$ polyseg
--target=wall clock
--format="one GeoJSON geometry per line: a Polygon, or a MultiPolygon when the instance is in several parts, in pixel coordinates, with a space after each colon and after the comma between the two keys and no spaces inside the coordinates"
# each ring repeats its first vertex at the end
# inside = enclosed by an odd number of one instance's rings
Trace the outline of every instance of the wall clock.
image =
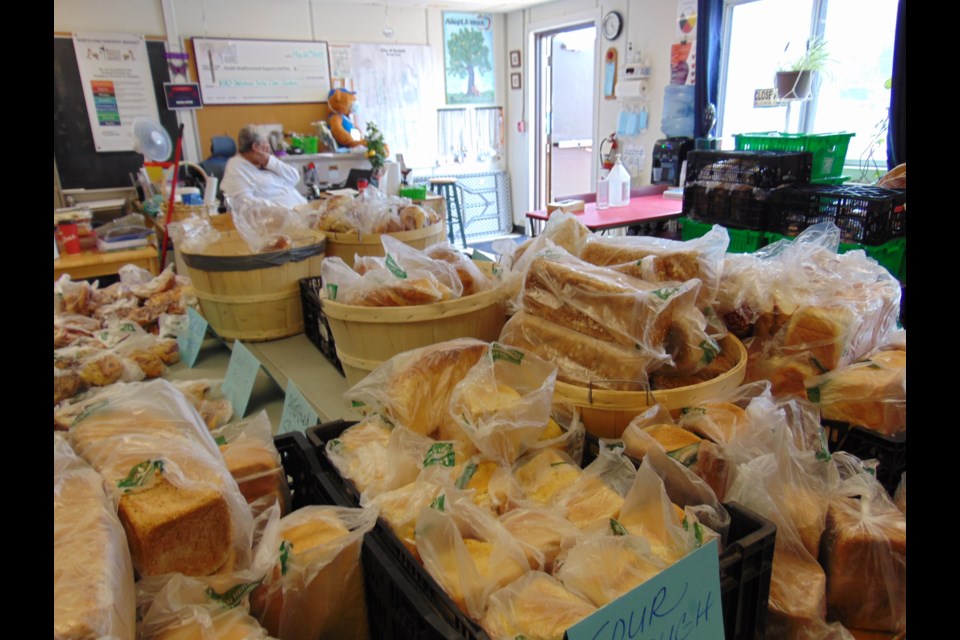
{"type": "Polygon", "coordinates": [[[621,14],[616,11],[609,11],[603,19],[602,24],[602,31],[605,38],[609,40],[614,40],[619,37],[623,26],[623,20],[621,14]]]}

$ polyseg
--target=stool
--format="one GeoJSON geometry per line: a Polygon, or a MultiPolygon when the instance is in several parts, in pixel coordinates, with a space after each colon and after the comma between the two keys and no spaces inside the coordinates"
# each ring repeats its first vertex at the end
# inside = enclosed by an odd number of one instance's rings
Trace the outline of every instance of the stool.
{"type": "Polygon", "coordinates": [[[453,227],[454,217],[459,228],[461,240],[465,249],[467,246],[464,227],[462,208],[456,178],[448,177],[442,178],[431,178],[429,181],[431,191],[445,198],[446,203],[448,234],[449,241],[451,245],[455,244],[453,227]]]}

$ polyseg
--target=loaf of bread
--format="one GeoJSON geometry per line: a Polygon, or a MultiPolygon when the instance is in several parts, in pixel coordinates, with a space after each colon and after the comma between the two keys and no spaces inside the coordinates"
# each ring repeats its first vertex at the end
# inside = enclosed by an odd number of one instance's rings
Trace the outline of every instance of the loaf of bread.
{"type": "Polygon", "coordinates": [[[823,418],[863,426],[887,435],[893,435],[906,429],[906,351],[892,350],[877,352],[862,360],[806,381],[808,398],[818,404],[823,418]]]}
{"type": "Polygon", "coordinates": [[[660,573],[668,565],[651,553],[649,544],[645,539],[630,535],[618,536],[595,536],[583,540],[561,555],[558,560],[560,567],[554,574],[567,588],[598,607],[603,606],[660,573]]]}
{"type": "Polygon", "coordinates": [[[526,312],[595,338],[661,354],[662,347],[675,316],[693,307],[700,281],[672,284],[668,287],[649,284],[585,262],[569,255],[549,252],[533,259],[527,272],[523,288],[523,307],[526,312]]]}
{"type": "Polygon", "coordinates": [[[594,388],[629,390],[641,390],[646,383],[647,372],[663,363],[664,359],[655,357],[644,351],[597,339],[526,312],[519,312],[505,324],[500,336],[500,342],[532,352],[558,367],[557,379],[566,383],[584,386],[592,383],[594,388]]]}
{"type": "Polygon", "coordinates": [[[567,519],[579,528],[585,529],[598,523],[605,523],[619,515],[624,502],[623,497],[615,490],[609,486],[597,475],[584,473],[572,483],[561,491],[556,503],[563,508],[567,519]]]}
{"type": "Polygon", "coordinates": [[[210,615],[191,618],[181,623],[176,623],[168,628],[151,633],[141,634],[141,640],[270,640],[271,636],[244,608],[226,609],[219,608],[210,615]]]}
{"type": "Polygon", "coordinates": [[[55,406],[68,399],[77,395],[87,388],[87,384],[78,373],[70,369],[62,369],[54,366],[54,383],[53,402],[55,406]]]}
{"type": "Polygon", "coordinates": [[[133,640],[135,632],[134,574],[124,531],[109,498],[104,492],[100,475],[74,454],[62,436],[54,434],[54,584],[53,598],[54,638],[64,640],[110,637],[126,640],[133,640]]]}
{"type": "Polygon", "coordinates": [[[821,550],[820,560],[826,572],[827,606],[829,615],[849,627],[888,632],[905,631],[906,619],[906,516],[884,497],[879,500],[871,500],[870,510],[865,509],[860,500],[852,498],[838,498],[830,502],[821,550]]]}
{"type": "Polygon", "coordinates": [[[281,555],[276,567],[266,581],[251,594],[251,611],[273,637],[295,639],[334,638],[368,638],[369,634],[362,568],[360,558],[363,535],[375,525],[377,511],[324,506],[307,506],[280,520],[281,555]]]}
{"type": "Polygon", "coordinates": [[[573,545],[578,538],[582,537],[581,531],[558,510],[543,508],[515,508],[499,517],[500,522],[522,546],[529,562],[531,569],[552,572],[556,558],[561,551],[573,545]]]}
{"type": "Polygon", "coordinates": [[[683,428],[715,443],[722,445],[729,443],[739,432],[749,426],[750,420],[743,408],[728,402],[717,403],[702,403],[684,410],[679,418],[679,423],[683,428]]]}
{"type": "MultiPolygon", "coordinates": [[[[554,212],[550,217],[541,235],[545,239],[573,256],[579,256],[587,240],[592,236],[592,232],[582,223],[576,215],[566,212],[554,212]]],[[[517,267],[524,255],[532,248],[540,245],[536,242],[536,238],[531,238],[520,245],[513,254],[513,266],[517,267]]]]}
{"type": "Polygon", "coordinates": [[[463,297],[487,290],[493,286],[488,277],[467,257],[446,243],[438,243],[425,249],[425,253],[433,259],[442,261],[453,265],[463,286],[463,297]]]}
{"type": "Polygon", "coordinates": [[[558,496],[577,480],[583,473],[577,464],[568,456],[554,449],[548,448],[518,461],[514,471],[514,475],[524,494],[524,498],[537,506],[548,506],[554,504],[558,496]]]}
{"type": "Polygon", "coordinates": [[[531,640],[562,640],[566,631],[578,622],[596,611],[596,607],[570,591],[557,579],[544,572],[532,571],[490,596],[487,610],[482,620],[482,626],[492,638],[527,638],[531,640]]]}
{"type": "Polygon", "coordinates": [[[785,638],[820,637],[826,616],[826,578],[823,570],[817,562],[805,554],[793,554],[786,548],[778,546],[775,552],[772,570],[768,615],[767,632],[772,637],[785,638]]]}
{"type": "Polygon", "coordinates": [[[349,295],[342,295],[338,297],[338,301],[351,305],[377,307],[386,307],[409,306],[435,303],[454,298],[454,292],[435,278],[424,275],[420,277],[401,279],[391,278],[378,283],[373,283],[353,292],[349,295]]]}
{"type": "Polygon", "coordinates": [[[379,515],[389,526],[399,540],[415,557],[419,558],[416,541],[416,533],[417,519],[422,509],[428,506],[451,485],[445,468],[435,466],[425,469],[416,481],[399,488],[376,495],[372,500],[363,500],[362,505],[373,504],[379,507],[379,515]]]}
{"type": "Polygon", "coordinates": [[[149,382],[114,386],[101,393],[72,423],[68,437],[74,449],[101,474],[111,490],[127,537],[135,569],[142,576],[173,572],[197,576],[208,575],[234,565],[242,568],[248,561],[252,531],[252,516],[213,439],[197,413],[182,394],[163,379],[149,382]]]}
{"type": "Polygon", "coordinates": [[[391,434],[391,429],[377,414],[366,418],[359,423],[343,431],[339,437],[327,441],[324,448],[325,454],[338,470],[341,476],[350,480],[362,494],[367,488],[383,479],[387,472],[387,447],[391,434]]]}
{"type": "Polygon", "coordinates": [[[658,443],[667,455],[688,467],[696,461],[701,439],[694,433],[676,425],[668,424],[657,424],[641,428],[631,425],[623,432],[623,439],[625,450],[630,455],[641,459],[645,457],[649,447],[649,443],[640,433],[645,434],[658,443]]]}
{"type": "Polygon", "coordinates": [[[219,429],[212,434],[218,443],[225,463],[247,503],[254,507],[255,516],[274,503],[279,504],[281,516],[286,515],[290,508],[290,497],[286,474],[272,436],[272,428],[264,411],[254,419],[219,429]]]}
{"type": "Polygon", "coordinates": [[[349,392],[350,398],[362,401],[369,406],[381,406],[393,422],[425,435],[432,436],[444,425],[453,422],[447,411],[453,389],[488,350],[490,345],[479,340],[463,338],[407,352],[393,358],[382,371],[385,379],[377,380],[370,376],[349,392]],[[423,393],[429,389],[430,394],[423,393]]]}

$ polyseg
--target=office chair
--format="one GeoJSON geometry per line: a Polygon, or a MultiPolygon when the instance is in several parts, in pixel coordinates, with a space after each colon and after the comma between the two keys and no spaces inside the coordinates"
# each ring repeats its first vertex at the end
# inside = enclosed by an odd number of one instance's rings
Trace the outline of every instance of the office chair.
{"type": "Polygon", "coordinates": [[[237,152],[237,147],[235,142],[230,136],[213,136],[211,140],[211,155],[200,163],[204,171],[210,176],[216,177],[221,182],[227,161],[237,152]]]}

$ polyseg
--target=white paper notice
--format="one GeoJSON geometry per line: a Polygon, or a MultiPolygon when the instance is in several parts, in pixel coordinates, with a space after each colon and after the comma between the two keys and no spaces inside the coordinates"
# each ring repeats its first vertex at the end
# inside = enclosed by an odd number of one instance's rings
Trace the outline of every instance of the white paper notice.
{"type": "Polygon", "coordinates": [[[134,120],[139,116],[159,121],[156,99],[144,36],[125,34],[103,34],[77,33],[73,38],[76,55],[95,147],[98,152],[133,150],[132,132],[134,120]]]}

